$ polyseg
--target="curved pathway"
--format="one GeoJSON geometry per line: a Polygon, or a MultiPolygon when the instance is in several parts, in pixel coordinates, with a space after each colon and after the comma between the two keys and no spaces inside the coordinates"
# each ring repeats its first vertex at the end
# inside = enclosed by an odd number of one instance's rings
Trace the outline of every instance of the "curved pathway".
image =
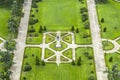
{"type": "Polygon", "coordinates": [[[114,48],[113,49],[104,51],[104,53],[113,53],[118,51],[120,47],[120,46],[115,40],[103,39],[101,40],[106,41],[107,41],[111,42],[114,46],[114,48]]]}
{"type": "Polygon", "coordinates": [[[72,32],[66,32],[68,33],[63,36],[60,36],[61,34],[60,33],[62,32],[58,31],[56,32],[47,32],[43,33],[43,43],[39,45],[26,45],[26,47],[38,47],[42,48],[42,55],[41,59],[45,61],[46,62],[52,62],[50,61],[48,60],[54,57],[56,57],[56,61],[51,61],[55,63],[57,63],[58,67],[60,63],[69,63],[73,61],[71,60],[75,60],[75,48],[82,47],[92,47],[92,45],[79,45],[75,44],[74,35],[72,32]],[[50,34],[52,33],[56,33],[58,36],[59,34],[60,41],[66,44],[67,46],[68,47],[60,51],[52,50],[54,49],[50,48],[50,44],[51,44],[57,41],[57,38],[54,36],[50,34]],[[71,48],[72,50],[72,59],[69,58],[63,55],[62,53],[67,50],[71,48]],[[51,56],[47,58],[44,58],[45,54],[45,50],[46,48],[52,51],[53,52],[55,53],[51,56]],[[64,37],[69,35],[73,36],[71,37],[72,41],[72,43],[71,44],[67,42],[64,41],[63,38],[64,37]],[[53,42],[45,43],[46,39],[46,35],[48,35],[52,37],[54,37],[55,40],[51,41],[53,42]],[[61,56],[68,60],[69,61],[61,61],[60,58],[61,56]]]}
{"type": "Polygon", "coordinates": [[[104,52],[102,48],[102,42],[100,34],[100,27],[98,21],[96,9],[95,2],[95,0],[87,0],[88,11],[89,15],[90,22],[90,26],[92,38],[92,41],[94,53],[95,62],[96,70],[97,80],[108,80],[107,75],[108,74],[103,72],[106,71],[106,68],[104,56],[104,52]]]}
{"type": "Polygon", "coordinates": [[[25,2],[23,7],[24,11],[24,17],[21,18],[21,20],[19,28],[18,37],[16,41],[17,42],[16,47],[16,52],[15,50],[14,55],[13,62],[14,62],[16,63],[12,65],[11,70],[13,73],[11,76],[11,80],[20,80],[20,75],[21,71],[22,63],[24,52],[26,39],[27,33],[28,24],[29,18],[30,13],[31,5],[32,0],[27,0],[27,2],[25,2]]]}

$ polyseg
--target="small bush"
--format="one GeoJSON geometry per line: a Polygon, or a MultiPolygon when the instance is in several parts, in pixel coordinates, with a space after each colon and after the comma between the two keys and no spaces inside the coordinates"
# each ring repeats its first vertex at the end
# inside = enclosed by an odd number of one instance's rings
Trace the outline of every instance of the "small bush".
{"type": "Polygon", "coordinates": [[[84,25],[84,29],[89,29],[89,25],[90,27],[89,22],[86,22],[84,25]]]}
{"type": "Polygon", "coordinates": [[[92,56],[88,56],[88,59],[93,59],[93,57],[92,56]]]}
{"type": "Polygon", "coordinates": [[[27,78],[25,77],[23,77],[23,80],[27,80],[27,78]]]}
{"type": "Polygon", "coordinates": [[[38,8],[38,4],[37,6],[36,2],[33,2],[32,4],[32,8],[38,8]]]}
{"type": "Polygon", "coordinates": [[[26,55],[24,55],[24,58],[28,58],[28,56],[26,55]]]}
{"type": "Polygon", "coordinates": [[[32,16],[29,20],[29,24],[31,25],[35,25],[34,24],[39,22],[38,19],[33,19],[32,16]]]}
{"type": "Polygon", "coordinates": [[[31,14],[31,17],[35,17],[35,15],[33,14],[31,14]]]}
{"type": "Polygon", "coordinates": [[[28,64],[29,65],[25,65],[24,70],[24,71],[28,71],[32,70],[32,67],[28,64]]]}
{"type": "Polygon", "coordinates": [[[94,76],[89,76],[88,80],[95,80],[94,76]]]}

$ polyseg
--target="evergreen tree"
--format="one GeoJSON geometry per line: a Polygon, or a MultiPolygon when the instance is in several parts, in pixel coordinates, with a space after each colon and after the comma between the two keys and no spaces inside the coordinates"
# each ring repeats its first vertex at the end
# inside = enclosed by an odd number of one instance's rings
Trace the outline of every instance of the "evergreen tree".
{"type": "Polygon", "coordinates": [[[42,26],[40,26],[39,31],[39,33],[42,33],[43,29],[42,30],[42,26]]]}
{"type": "Polygon", "coordinates": [[[77,27],[76,32],[77,33],[79,33],[79,29],[77,27]]]}
{"type": "Polygon", "coordinates": [[[77,64],[79,67],[81,64],[81,55],[78,59],[77,64]]]}
{"type": "Polygon", "coordinates": [[[40,65],[40,61],[38,57],[37,55],[35,61],[36,61],[36,65],[40,65]]]}
{"type": "Polygon", "coordinates": [[[76,30],[74,28],[74,26],[72,26],[71,31],[72,31],[76,30]]]}
{"type": "Polygon", "coordinates": [[[46,26],[44,26],[44,31],[47,31],[46,26]]]}

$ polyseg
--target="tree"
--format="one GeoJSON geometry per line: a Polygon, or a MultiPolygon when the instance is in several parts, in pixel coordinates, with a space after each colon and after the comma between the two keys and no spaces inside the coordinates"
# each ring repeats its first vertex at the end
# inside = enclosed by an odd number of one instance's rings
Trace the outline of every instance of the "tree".
{"type": "Polygon", "coordinates": [[[79,29],[77,27],[76,32],[77,33],[79,33],[79,29]]]}
{"type": "Polygon", "coordinates": [[[75,30],[73,25],[71,28],[71,31],[74,31],[75,30]]]}
{"type": "Polygon", "coordinates": [[[47,31],[46,26],[44,26],[44,31],[47,31]]]}
{"type": "Polygon", "coordinates": [[[44,59],[42,62],[43,67],[45,64],[44,59]]]}
{"type": "Polygon", "coordinates": [[[34,64],[39,65],[40,65],[40,61],[37,55],[35,61],[36,63],[34,64]]]}
{"type": "Polygon", "coordinates": [[[81,64],[81,55],[78,59],[77,64],[79,67],[81,64]]]}
{"type": "Polygon", "coordinates": [[[103,32],[106,32],[107,30],[106,26],[105,28],[104,26],[103,32]]]}
{"type": "Polygon", "coordinates": [[[120,70],[118,68],[118,64],[114,64],[111,69],[110,69],[107,71],[106,71],[108,74],[108,79],[111,80],[120,80],[120,70]]]}
{"type": "Polygon", "coordinates": [[[73,59],[71,63],[73,64],[71,65],[75,65],[75,61],[73,59]]]}
{"type": "Polygon", "coordinates": [[[42,26],[40,26],[39,31],[39,33],[42,33],[43,29],[42,30],[42,26]]]}
{"type": "Polygon", "coordinates": [[[104,23],[104,18],[101,18],[101,23],[104,23]]]}
{"type": "Polygon", "coordinates": [[[10,75],[12,75],[12,71],[8,70],[6,73],[6,77],[5,75],[6,79],[6,80],[10,80],[10,75]]]}
{"type": "Polygon", "coordinates": [[[113,57],[112,56],[109,58],[109,62],[112,62],[113,61],[113,57]]]}

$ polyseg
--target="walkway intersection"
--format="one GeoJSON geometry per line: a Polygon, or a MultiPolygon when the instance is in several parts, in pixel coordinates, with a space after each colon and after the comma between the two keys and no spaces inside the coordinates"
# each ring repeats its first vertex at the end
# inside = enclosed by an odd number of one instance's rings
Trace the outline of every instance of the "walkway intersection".
{"type": "Polygon", "coordinates": [[[61,36],[62,32],[58,31],[56,32],[47,32],[43,33],[43,43],[38,45],[26,45],[26,47],[38,47],[42,48],[42,55],[41,59],[45,61],[46,62],[52,62],[57,63],[58,66],[60,63],[69,63],[73,61],[71,60],[75,60],[75,48],[82,47],[92,47],[92,45],[79,45],[75,44],[74,35],[74,33],[70,32],[68,32],[63,36],[61,36]],[[60,39],[60,42],[62,42],[66,44],[67,46],[68,47],[60,51],[55,50],[50,47],[50,45],[54,43],[55,42],[57,42],[57,36],[53,36],[52,33],[57,34],[55,35],[59,35],[60,39]],[[72,59],[71,59],[64,55],[62,53],[66,51],[67,50],[69,49],[72,49],[72,59]],[[52,51],[53,53],[54,51],[54,55],[51,56],[47,58],[45,58],[45,54],[48,54],[46,53],[45,53],[45,49],[48,49],[52,51]],[[51,42],[47,43],[45,42],[46,40],[46,35],[48,35],[55,38],[56,39],[51,42]],[[64,37],[69,36],[67,35],[71,35],[72,36],[71,41],[72,39],[72,43],[71,44],[63,40],[64,37]],[[59,58],[61,58],[61,56],[65,58],[66,60],[67,58],[67,61],[63,61],[59,58]],[[56,57],[56,61],[52,60],[54,61],[49,60],[51,61],[48,60],[54,57],[56,57]]]}

